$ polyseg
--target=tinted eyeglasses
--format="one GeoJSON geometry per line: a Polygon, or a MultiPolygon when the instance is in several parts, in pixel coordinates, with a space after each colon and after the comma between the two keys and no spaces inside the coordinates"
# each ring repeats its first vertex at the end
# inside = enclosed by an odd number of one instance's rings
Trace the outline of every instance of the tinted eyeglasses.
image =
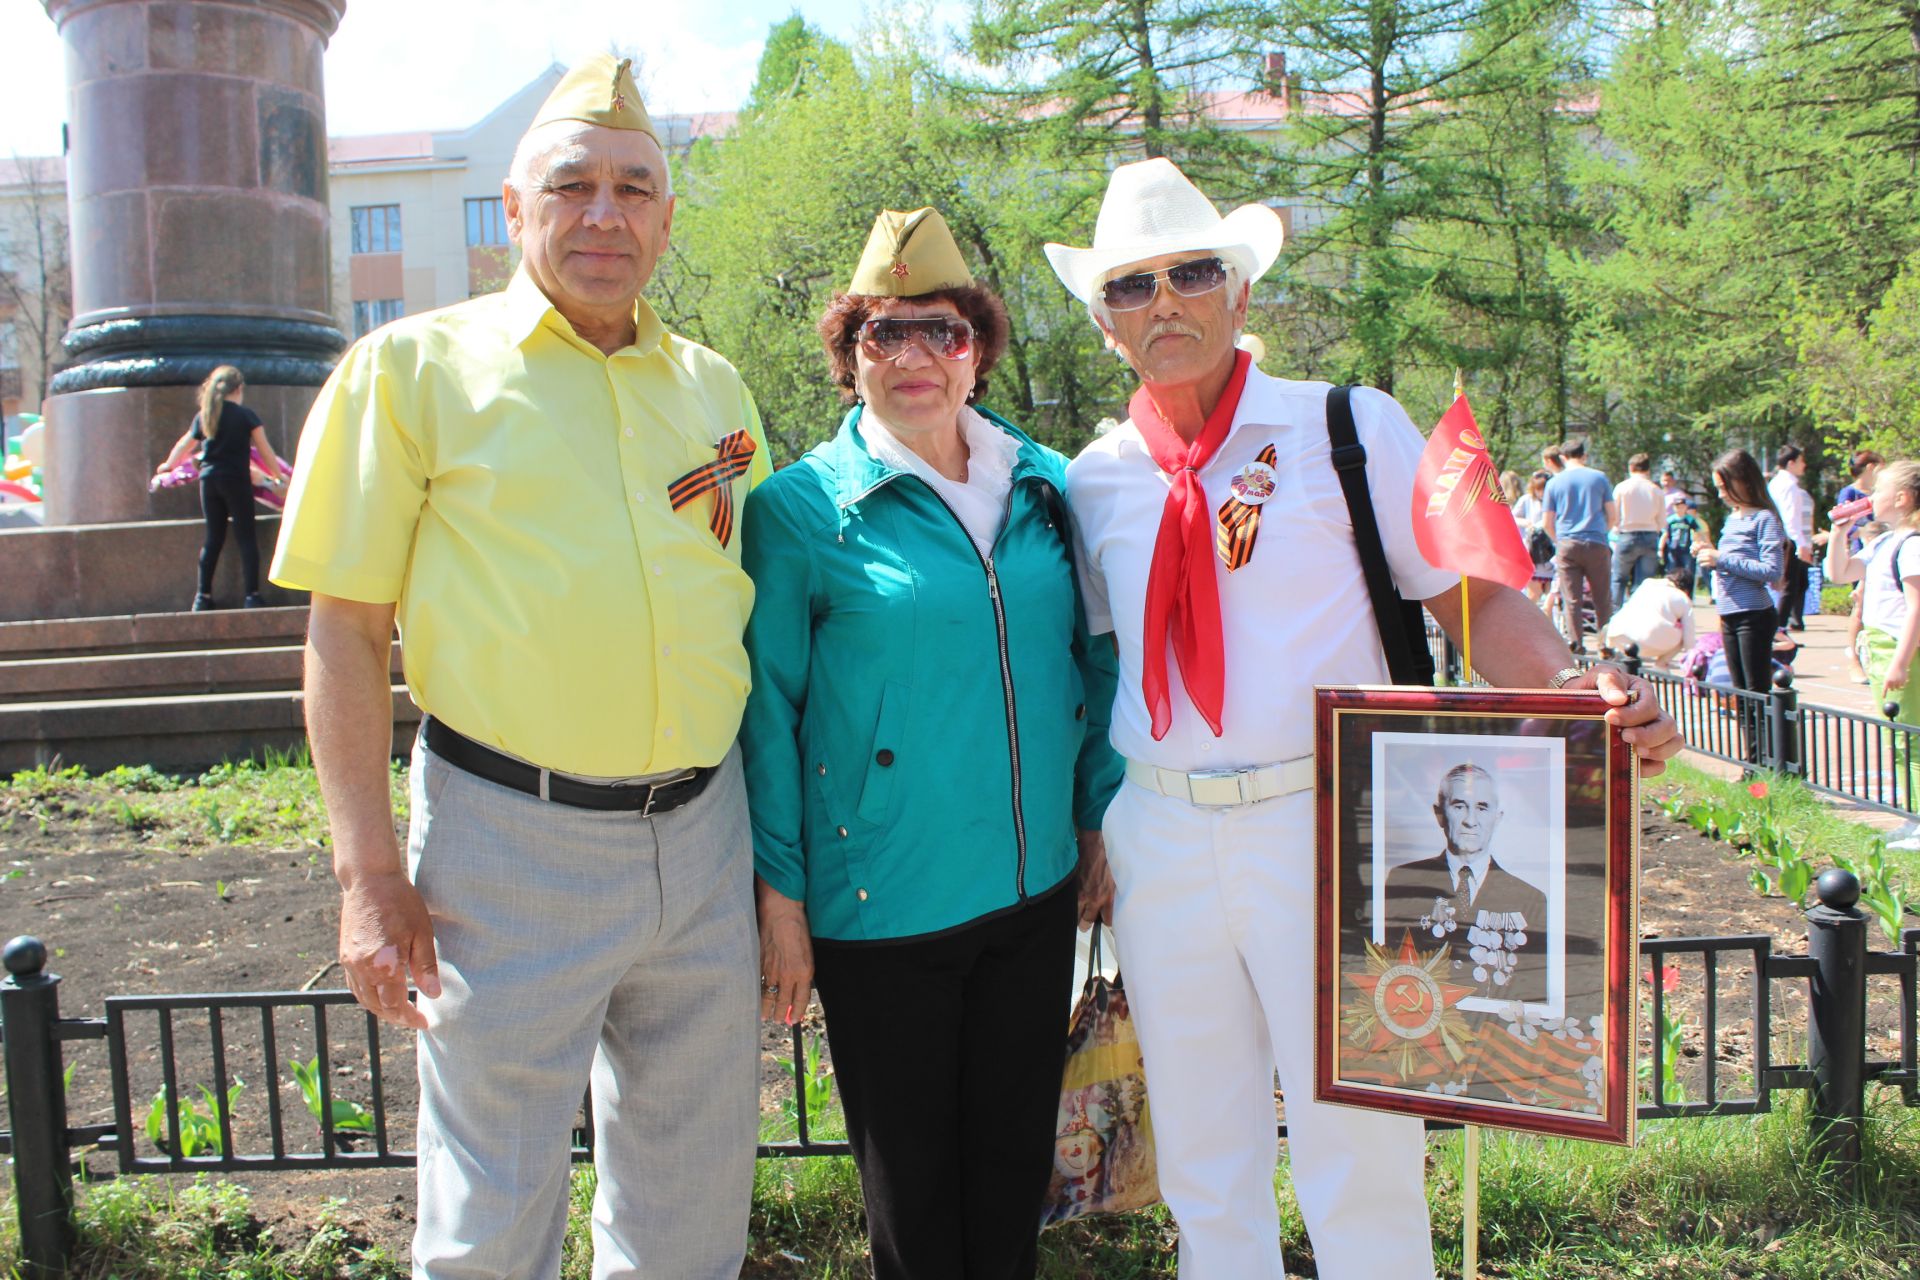
{"type": "Polygon", "coordinates": [[[963,360],[973,352],[974,330],[970,322],[963,318],[951,316],[927,317],[875,317],[864,322],[858,332],[858,343],[871,360],[892,361],[903,355],[909,344],[916,341],[934,355],[947,360],[963,360]]]}
{"type": "Polygon", "coordinates": [[[1226,279],[1226,266],[1219,257],[1207,257],[1159,270],[1131,274],[1110,280],[1102,286],[1104,302],[1112,311],[1130,311],[1143,308],[1150,304],[1157,293],[1159,280],[1164,279],[1176,294],[1183,297],[1199,297],[1222,287],[1226,279]]]}

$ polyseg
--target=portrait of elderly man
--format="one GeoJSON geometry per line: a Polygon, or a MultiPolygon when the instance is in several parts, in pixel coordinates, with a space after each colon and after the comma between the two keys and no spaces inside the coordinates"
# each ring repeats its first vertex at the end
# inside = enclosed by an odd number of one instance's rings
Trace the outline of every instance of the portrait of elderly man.
{"type": "Polygon", "coordinates": [[[667,163],[626,63],[599,57],[568,72],[521,141],[503,190],[507,223],[524,259],[505,291],[393,323],[354,344],[320,394],[304,430],[272,578],[314,594],[306,660],[306,710],[342,887],[340,959],[353,994],[379,1018],[419,1030],[417,1277],[533,1277],[557,1275],[568,1200],[570,1128],[590,1080],[598,1184],[592,1216],[594,1276],[737,1277],[745,1250],[757,1114],[757,951],[750,830],[735,740],[749,680],[742,631],[753,601],[733,525],[748,487],[768,473],[756,410],[736,371],[716,354],[667,331],[641,295],[669,238],[674,203],[667,163]],[[398,619],[408,689],[426,716],[412,756],[410,826],[403,859],[389,806],[389,643],[398,619]]]}
{"type": "Polygon", "coordinates": [[[1494,774],[1478,765],[1464,762],[1449,769],[1441,779],[1431,807],[1445,845],[1443,853],[1392,868],[1385,879],[1386,945],[1398,946],[1404,930],[1412,930],[1417,946],[1428,952],[1447,944],[1452,982],[1475,989],[1474,995],[1489,1000],[1541,1002],[1548,1001],[1548,907],[1544,892],[1502,867],[1492,853],[1504,815],[1494,774]]]}
{"type": "MultiPolygon", "coordinates": [[[[1151,159],[1114,170],[1089,247],[1047,246],[1056,273],[1140,380],[1125,423],[1091,443],[1067,469],[1091,631],[1115,633],[1121,672],[1110,729],[1127,775],[1104,820],[1115,929],[1145,1062],[1162,1191],[1178,1223],[1182,1280],[1280,1280],[1284,1273],[1275,1200],[1274,1072],[1283,1084],[1293,1180],[1322,1280],[1425,1280],[1433,1275],[1420,1120],[1314,1103],[1313,952],[1315,932],[1313,686],[1384,682],[1389,674],[1327,433],[1328,384],[1272,378],[1236,350],[1254,282],[1278,260],[1285,231],[1275,211],[1253,204],[1224,215],[1167,159],[1151,159]]],[[[1480,673],[1501,687],[1600,687],[1650,772],[1682,746],[1647,685],[1613,670],[1581,673],[1547,619],[1518,590],[1474,580],[1471,605],[1480,673]]],[[[1422,559],[1410,524],[1412,482],[1424,439],[1391,396],[1360,388],[1350,399],[1375,514],[1396,586],[1458,636],[1459,580],[1422,559]]]]}

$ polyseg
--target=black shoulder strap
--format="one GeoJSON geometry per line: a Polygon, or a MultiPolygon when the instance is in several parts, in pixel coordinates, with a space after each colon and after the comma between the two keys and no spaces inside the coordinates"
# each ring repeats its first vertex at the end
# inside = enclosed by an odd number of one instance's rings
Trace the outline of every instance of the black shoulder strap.
{"type": "Polygon", "coordinates": [[[1894,594],[1898,596],[1905,590],[1899,568],[1899,556],[1906,542],[1915,535],[1909,533],[1901,535],[1898,541],[1891,544],[1888,549],[1889,574],[1894,594]]]}
{"type": "Polygon", "coordinates": [[[1431,673],[1424,682],[1419,679],[1407,631],[1404,604],[1396,592],[1375,516],[1366,475],[1367,452],[1359,442],[1351,408],[1352,385],[1331,387],[1326,400],[1327,427],[1332,450],[1332,461],[1343,490],[1366,583],[1390,676],[1396,684],[1431,683],[1431,673]]]}

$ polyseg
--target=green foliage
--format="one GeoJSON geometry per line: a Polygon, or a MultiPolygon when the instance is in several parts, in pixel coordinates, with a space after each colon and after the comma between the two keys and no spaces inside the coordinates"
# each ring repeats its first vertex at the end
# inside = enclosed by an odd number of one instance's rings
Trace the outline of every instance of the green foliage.
{"type": "MultiPolygon", "coordinates": [[[[1658,966],[1645,976],[1650,985],[1660,989],[1663,998],[1655,1033],[1660,1045],[1660,1088],[1657,1094],[1649,1086],[1646,1096],[1663,1104],[1683,1104],[1686,1100],[1686,1092],[1678,1077],[1687,1026],[1686,1020],[1676,1012],[1674,999],[1680,973],[1670,966],[1658,966]]],[[[1650,1054],[1637,1063],[1637,1077],[1643,1085],[1651,1085],[1654,1072],[1654,1057],[1650,1054]]],[[[1650,992],[1643,1004],[1643,1018],[1651,1025],[1653,1004],[1650,992]]]]}
{"type": "Polygon", "coordinates": [[[1829,584],[1822,585],[1820,597],[1820,611],[1824,614],[1833,614],[1844,615],[1850,612],[1853,601],[1854,587],[1849,584],[1829,584]]]}
{"type": "Polygon", "coordinates": [[[1888,864],[1884,842],[1876,840],[1862,857],[1849,857],[1839,854],[1833,856],[1834,864],[1854,874],[1861,886],[1860,904],[1874,912],[1889,943],[1899,945],[1905,925],[1905,917],[1913,905],[1903,880],[1888,864]]]}
{"type": "Polygon", "coordinates": [[[1713,839],[1727,840],[1740,857],[1752,859],[1747,881],[1756,892],[1803,901],[1822,862],[1851,871],[1862,884],[1861,906],[1874,912],[1888,941],[1897,945],[1912,900],[1905,885],[1920,869],[1911,857],[1888,850],[1879,832],[1836,816],[1828,805],[1797,779],[1773,775],[1758,783],[1714,778],[1684,765],[1669,765],[1671,785],[1653,799],[1663,811],[1713,839]]]}
{"type": "MultiPolygon", "coordinates": [[[[373,1133],[376,1127],[374,1114],[354,1101],[333,1097],[328,1111],[334,1133],[373,1133]]],[[[321,1123],[323,1115],[319,1060],[317,1056],[304,1064],[296,1060],[289,1063],[289,1071],[307,1107],[317,1124],[321,1123]]]]}
{"type": "Polygon", "coordinates": [[[1510,458],[1524,435],[1529,446],[1565,435],[1573,392],[1566,354],[1570,328],[1564,301],[1548,271],[1549,253],[1581,242],[1585,225],[1570,201],[1566,175],[1582,118],[1567,106],[1589,92],[1574,7],[1545,0],[1443,0],[1433,3],[1285,0],[1273,8],[1301,77],[1289,111],[1282,189],[1299,198],[1299,231],[1289,257],[1292,292],[1314,330],[1337,336],[1330,374],[1405,392],[1411,404],[1444,404],[1454,367],[1485,373],[1476,383],[1496,458],[1510,458]]]}
{"type": "Polygon", "coordinates": [[[797,12],[770,27],[746,106],[747,113],[765,111],[783,99],[804,95],[824,80],[851,70],[851,50],[810,24],[797,12]]]}
{"type": "MultiPolygon", "coordinates": [[[[325,809],[308,753],[304,746],[290,752],[266,752],[261,759],[222,763],[195,778],[161,774],[148,766],[118,767],[94,776],[81,767],[25,770],[0,781],[0,830],[22,815],[34,820],[43,832],[55,821],[100,823],[143,840],[171,846],[226,845],[320,849],[329,843],[325,809]]],[[[392,764],[391,795],[397,821],[406,820],[408,799],[406,765],[398,760],[392,764]]]]}
{"type": "Polygon", "coordinates": [[[1839,306],[1823,311],[1811,306],[1794,317],[1791,333],[1799,363],[1794,381],[1806,396],[1809,413],[1827,425],[1828,441],[1838,449],[1873,448],[1892,458],[1920,455],[1920,381],[1913,372],[1920,364],[1920,251],[1908,257],[1876,305],[1864,318],[1839,306]]]}
{"type": "Polygon", "coordinates": [[[804,1101],[810,1136],[817,1136],[822,1132],[821,1123],[828,1118],[828,1109],[833,1093],[832,1070],[822,1062],[822,1038],[808,1034],[805,1038],[806,1045],[804,1071],[797,1063],[794,1071],[795,1090],[783,1100],[784,1113],[792,1132],[798,1133],[801,1101],[804,1101]]]}
{"type": "Polygon", "coordinates": [[[1897,429],[1913,393],[1899,354],[1912,326],[1910,309],[1874,322],[1920,239],[1920,205],[1912,169],[1920,148],[1920,117],[1911,106],[1920,53],[1911,40],[1911,9],[1872,0],[1761,0],[1751,3],[1710,2],[1658,9],[1658,19],[1622,32],[1602,96],[1599,144],[1587,150],[1575,176],[1586,206],[1606,233],[1602,244],[1561,258],[1558,272],[1579,317],[1576,354],[1590,380],[1619,398],[1623,417],[1646,435],[1670,435],[1696,463],[1730,441],[1766,448],[1790,436],[1813,444],[1824,424],[1840,444],[1897,429]]]}
{"type": "Polygon", "coordinates": [[[653,293],[670,324],[738,361],[783,460],[833,432],[843,411],[812,329],[834,288],[844,283],[877,209],[935,205],[944,211],[977,275],[1008,302],[1014,336],[986,399],[1043,441],[1071,451],[1123,404],[1132,380],[1044,262],[1044,242],[1086,243],[1111,166],[1146,155],[1174,157],[1222,207],[1257,198],[1284,210],[1292,240],[1281,269],[1254,290],[1249,328],[1264,338],[1275,374],[1369,381],[1397,391],[1417,422],[1432,421],[1461,368],[1497,462],[1525,467],[1543,442],[1587,431],[1607,468],[1644,448],[1698,484],[1709,458],[1733,441],[1764,451],[1789,435],[1815,447],[1813,485],[1824,489],[1820,448],[1867,442],[1901,453],[1920,443],[1914,357],[1920,350],[1920,187],[1912,178],[1920,131],[1911,89],[1919,62],[1902,9],[1872,0],[1769,0],[1621,10],[1537,0],[1263,0],[971,0],[954,49],[933,8],[908,4],[849,46],[792,16],[772,27],[750,101],[731,137],[699,145],[685,161],[674,248],[653,293]],[[1285,49],[1285,70],[1261,59],[1285,49]]]}
{"type": "Polygon", "coordinates": [[[179,1099],[175,1105],[179,1135],[179,1150],[174,1152],[168,1130],[168,1093],[164,1085],[154,1096],[146,1119],[145,1130],[150,1142],[161,1151],[189,1158],[200,1155],[224,1155],[220,1130],[223,1108],[231,1124],[232,1109],[245,1085],[237,1076],[223,1099],[205,1085],[197,1086],[206,1104],[205,1111],[189,1099],[179,1099]]]}
{"type": "MultiPolygon", "coordinates": [[[[69,1280],[402,1280],[406,1267],[383,1251],[356,1240],[340,1219],[344,1201],[329,1201],[310,1222],[294,1228],[305,1238],[280,1239],[253,1216],[247,1191],[236,1185],[200,1176],[189,1185],[171,1185],[162,1179],[134,1178],[80,1186],[74,1211],[80,1245],[69,1280]]],[[[0,1276],[22,1280],[17,1238],[0,1227],[0,1276]]],[[[10,1228],[13,1214],[3,1215],[10,1228]]]]}

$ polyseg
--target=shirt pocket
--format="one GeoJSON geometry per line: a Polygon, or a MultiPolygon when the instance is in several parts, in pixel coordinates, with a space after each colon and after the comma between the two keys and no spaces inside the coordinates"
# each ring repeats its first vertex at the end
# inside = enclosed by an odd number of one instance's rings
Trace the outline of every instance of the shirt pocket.
{"type": "Polygon", "coordinates": [[[861,821],[878,826],[885,823],[890,813],[895,785],[895,777],[901,768],[902,742],[907,722],[910,690],[899,682],[889,681],[884,684],[881,703],[868,753],[865,777],[856,812],[861,821]]]}

